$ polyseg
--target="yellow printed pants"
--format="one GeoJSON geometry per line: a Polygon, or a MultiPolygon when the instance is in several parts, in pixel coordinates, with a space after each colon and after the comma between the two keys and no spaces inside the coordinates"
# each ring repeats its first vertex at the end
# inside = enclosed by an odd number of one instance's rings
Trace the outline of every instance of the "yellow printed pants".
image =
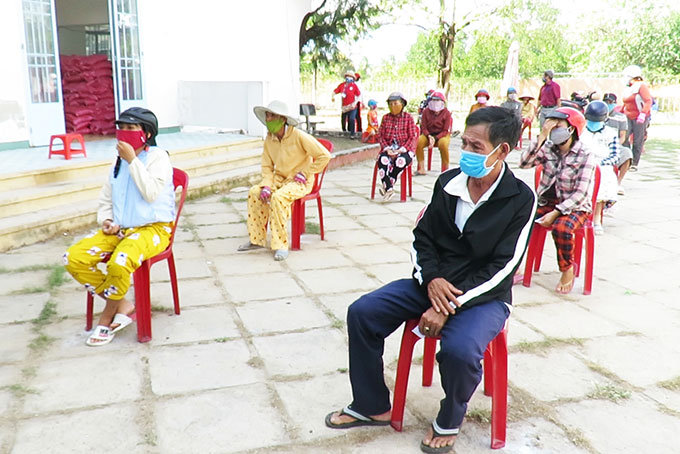
{"type": "Polygon", "coordinates": [[[118,300],[123,299],[129,288],[131,275],[141,264],[145,260],[164,251],[168,246],[172,229],[172,223],[155,223],[148,225],[120,230],[125,237],[104,234],[101,229],[79,241],[68,249],[63,256],[63,263],[67,271],[92,294],[100,294],[111,300],[118,300]],[[96,266],[108,256],[110,256],[105,273],[96,266]]]}
{"type": "MultiPolygon", "coordinates": [[[[447,170],[449,166],[449,146],[451,138],[450,134],[443,137],[437,140],[435,144],[440,151],[441,157],[441,167],[442,171],[447,170]]],[[[424,153],[424,149],[429,146],[429,141],[428,136],[420,135],[417,142],[416,155],[419,163],[425,163],[424,153]]]]}
{"type": "Polygon", "coordinates": [[[248,196],[248,214],[247,225],[250,242],[261,246],[266,246],[266,229],[268,223],[271,231],[271,250],[288,249],[287,221],[291,216],[291,206],[294,201],[311,192],[315,180],[311,179],[305,185],[295,182],[274,183],[273,191],[268,203],[263,202],[260,198],[261,185],[255,185],[250,188],[248,196]]]}

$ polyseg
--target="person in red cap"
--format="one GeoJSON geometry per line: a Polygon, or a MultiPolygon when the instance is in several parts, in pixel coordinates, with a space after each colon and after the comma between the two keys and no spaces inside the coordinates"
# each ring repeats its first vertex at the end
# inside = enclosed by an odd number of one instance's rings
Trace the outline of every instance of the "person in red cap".
{"type": "Polygon", "coordinates": [[[480,89],[475,95],[476,103],[471,106],[469,113],[472,113],[477,110],[484,107],[488,107],[488,102],[490,98],[489,92],[485,89],[480,89]]]}
{"type": "Polygon", "coordinates": [[[425,169],[424,148],[428,146],[438,146],[441,156],[441,172],[448,170],[449,164],[449,145],[451,137],[451,132],[452,119],[451,114],[446,107],[446,97],[440,92],[435,92],[432,93],[426,108],[422,111],[421,126],[421,135],[419,136],[416,148],[417,166],[416,175],[426,175],[425,169]]]}
{"type": "Polygon", "coordinates": [[[556,290],[559,294],[567,294],[572,290],[574,283],[574,231],[584,224],[592,210],[592,183],[597,165],[595,157],[581,142],[580,138],[585,129],[586,119],[578,110],[568,107],[559,107],[548,114],[539,135],[526,151],[522,153],[519,164],[521,168],[530,168],[539,164],[543,166],[543,171],[537,190],[538,200],[537,223],[545,227],[552,227],[551,231],[556,247],[558,264],[561,274],[556,290]]]}

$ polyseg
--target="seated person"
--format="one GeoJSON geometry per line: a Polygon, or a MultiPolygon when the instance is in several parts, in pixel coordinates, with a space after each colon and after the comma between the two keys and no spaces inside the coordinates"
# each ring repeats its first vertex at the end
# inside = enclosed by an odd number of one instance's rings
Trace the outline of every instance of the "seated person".
{"type": "Polygon", "coordinates": [[[471,106],[469,113],[473,113],[474,111],[487,106],[490,98],[489,92],[485,89],[480,89],[475,95],[476,103],[471,106]]]}
{"type": "Polygon", "coordinates": [[[521,115],[521,110],[523,106],[522,102],[517,100],[517,90],[513,87],[509,87],[507,90],[507,97],[505,101],[501,103],[500,107],[508,108],[514,112],[519,116],[521,115]]]}
{"type": "Polygon", "coordinates": [[[526,249],[536,209],[536,198],[532,190],[514,175],[504,160],[517,144],[521,126],[519,117],[500,107],[489,107],[469,114],[462,137],[461,168],[442,173],[436,181],[431,199],[414,229],[412,278],[397,280],[359,298],[348,308],[347,327],[349,338],[349,373],[353,397],[351,405],[326,415],[325,424],[332,429],[345,429],[358,426],[385,426],[391,423],[390,393],[384,381],[383,360],[384,340],[406,320],[419,318],[419,331],[427,337],[441,337],[440,350],[437,355],[444,394],[438,413],[423,438],[420,447],[425,453],[446,453],[451,451],[464,419],[468,403],[482,378],[482,361],[486,347],[503,328],[511,309],[513,275],[526,249]]]}
{"type": "Polygon", "coordinates": [[[574,231],[584,224],[591,212],[592,186],[596,164],[594,155],[585,148],[579,139],[584,129],[586,121],[584,117],[578,110],[567,107],[560,107],[549,113],[538,137],[522,155],[519,163],[521,168],[529,168],[541,163],[543,171],[537,190],[539,207],[537,223],[547,228],[551,228],[557,251],[557,259],[561,276],[556,289],[557,293],[566,294],[572,290],[574,282],[574,231]]]}
{"type": "Polygon", "coordinates": [[[609,112],[607,119],[605,121],[606,126],[611,127],[618,131],[619,147],[620,151],[619,162],[617,163],[618,169],[618,195],[625,195],[625,190],[622,183],[626,173],[631,166],[633,155],[631,149],[622,145],[626,139],[628,127],[627,117],[617,108],[617,96],[613,93],[605,93],[602,100],[607,104],[609,112]]]}
{"type": "Polygon", "coordinates": [[[377,102],[371,98],[368,103],[369,110],[367,114],[367,126],[366,130],[362,135],[361,141],[365,143],[377,143],[377,138],[379,126],[378,117],[377,106],[377,102]]]}
{"type": "Polygon", "coordinates": [[[594,233],[599,235],[603,234],[602,219],[603,209],[614,204],[617,199],[618,183],[614,167],[618,163],[620,154],[619,150],[618,133],[615,129],[605,126],[605,121],[608,115],[607,105],[602,101],[597,100],[589,103],[585,110],[586,128],[581,137],[581,141],[588,150],[595,156],[597,165],[600,169],[600,183],[597,198],[597,205],[594,209],[593,226],[594,233]]]}
{"type": "Polygon", "coordinates": [[[131,274],[147,259],[164,251],[169,243],[175,216],[175,194],[173,182],[173,169],[167,152],[155,146],[158,124],[156,116],[149,110],[137,106],[122,112],[116,123],[117,150],[118,156],[116,162],[112,167],[101,190],[97,219],[102,228],[70,247],[63,257],[65,269],[93,295],[98,295],[107,301],[93,332],[85,343],[90,346],[102,346],[112,341],[116,332],[131,324],[134,305],[124,297],[129,289],[131,274]],[[98,264],[108,257],[105,274],[97,268],[98,264]]]}
{"type": "Polygon", "coordinates": [[[267,127],[268,133],[264,143],[262,159],[262,177],[260,182],[250,188],[248,196],[248,212],[247,225],[250,241],[238,247],[238,251],[246,251],[266,247],[267,224],[271,231],[271,249],[275,251],[274,260],[278,261],[285,260],[288,256],[287,222],[291,215],[291,207],[294,201],[310,193],[314,185],[315,175],[326,167],[331,157],[327,149],[312,136],[296,128],[298,121],[288,114],[288,107],[284,102],[274,100],[267,107],[261,106],[254,107],[255,116],[267,127]]]}
{"type": "Polygon", "coordinates": [[[449,145],[451,137],[451,130],[452,118],[450,112],[446,109],[445,96],[440,92],[433,92],[427,106],[423,111],[421,123],[421,134],[418,139],[416,151],[417,163],[417,168],[416,175],[426,175],[425,169],[424,148],[427,146],[437,146],[441,155],[441,171],[443,172],[447,170],[449,166],[449,145]]]}
{"type": "Polygon", "coordinates": [[[417,135],[417,128],[411,115],[403,110],[408,102],[400,92],[392,92],[387,99],[390,112],[383,116],[379,130],[379,141],[381,149],[377,159],[378,167],[378,176],[382,182],[379,191],[383,197],[383,201],[389,201],[393,195],[393,187],[399,175],[413,160],[417,135]]]}

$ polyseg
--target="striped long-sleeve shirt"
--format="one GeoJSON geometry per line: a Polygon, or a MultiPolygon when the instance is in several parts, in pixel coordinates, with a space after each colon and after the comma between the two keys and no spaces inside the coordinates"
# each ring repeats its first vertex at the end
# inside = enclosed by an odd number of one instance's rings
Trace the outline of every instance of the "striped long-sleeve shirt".
{"type": "Polygon", "coordinates": [[[520,168],[529,168],[539,164],[543,166],[543,172],[537,190],[539,198],[538,205],[545,205],[546,201],[543,196],[553,185],[557,197],[560,202],[555,208],[563,214],[568,214],[574,211],[592,212],[591,203],[595,170],[597,163],[594,155],[580,141],[576,141],[566,155],[562,154],[556,146],[544,143],[539,147],[535,140],[528,149],[521,154],[520,163],[520,168]]]}

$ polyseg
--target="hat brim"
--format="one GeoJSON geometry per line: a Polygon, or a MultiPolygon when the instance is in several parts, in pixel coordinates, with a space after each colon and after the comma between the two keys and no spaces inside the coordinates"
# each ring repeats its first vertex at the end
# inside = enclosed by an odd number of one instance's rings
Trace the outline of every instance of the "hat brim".
{"type": "Polygon", "coordinates": [[[531,100],[536,99],[533,96],[529,95],[522,95],[524,96],[519,96],[518,99],[533,99],[531,100]]]}
{"type": "Polygon", "coordinates": [[[562,112],[554,111],[546,115],[546,118],[567,119],[569,118],[567,114],[566,114],[562,112]]]}
{"type": "Polygon", "coordinates": [[[133,117],[127,116],[122,116],[113,122],[117,125],[120,124],[142,124],[142,122],[138,119],[133,117]]]}
{"type": "Polygon", "coordinates": [[[293,126],[298,126],[298,120],[290,116],[283,113],[276,112],[264,106],[256,106],[253,110],[255,115],[262,124],[266,125],[266,113],[269,112],[273,114],[278,115],[285,117],[288,125],[293,126]]]}
{"type": "Polygon", "coordinates": [[[407,105],[407,101],[404,98],[400,97],[388,97],[387,100],[387,102],[398,100],[402,102],[405,107],[407,105]]]}

